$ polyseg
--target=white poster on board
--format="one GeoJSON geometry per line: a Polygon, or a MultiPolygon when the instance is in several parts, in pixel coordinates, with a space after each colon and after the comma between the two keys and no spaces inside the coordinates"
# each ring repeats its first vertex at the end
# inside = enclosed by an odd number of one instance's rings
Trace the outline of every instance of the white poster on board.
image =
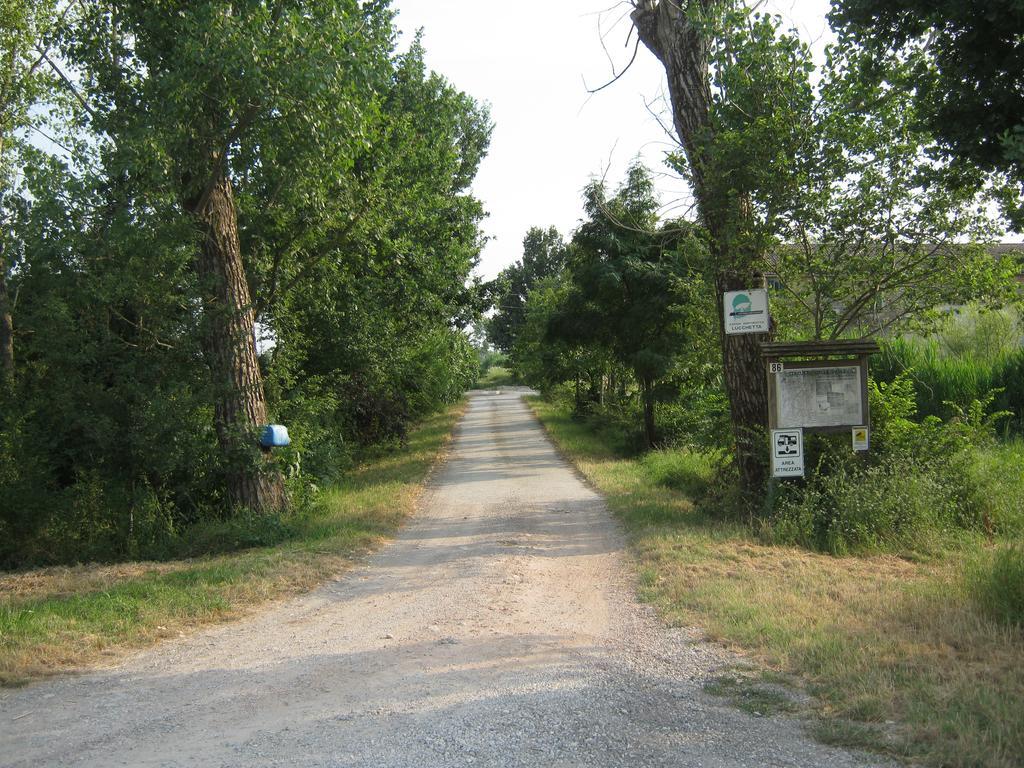
{"type": "Polygon", "coordinates": [[[725,334],[767,333],[770,329],[770,320],[768,308],[768,291],[764,289],[752,289],[752,290],[725,292],[723,306],[724,312],[725,334]]]}
{"type": "Polygon", "coordinates": [[[777,427],[802,427],[806,428],[851,426],[864,424],[863,395],[860,366],[855,365],[816,368],[787,368],[775,374],[778,404],[777,427]]]}

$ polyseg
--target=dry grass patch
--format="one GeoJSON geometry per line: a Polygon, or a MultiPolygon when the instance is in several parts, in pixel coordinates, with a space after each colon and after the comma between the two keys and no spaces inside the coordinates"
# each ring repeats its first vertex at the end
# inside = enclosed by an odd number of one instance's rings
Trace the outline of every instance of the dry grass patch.
{"type": "Polygon", "coordinates": [[[47,597],[60,597],[94,591],[100,591],[128,579],[136,579],[156,574],[172,573],[188,567],[188,562],[141,562],[110,565],[87,565],[47,567],[19,573],[0,573],[0,594],[4,599],[25,600],[47,597]]]}

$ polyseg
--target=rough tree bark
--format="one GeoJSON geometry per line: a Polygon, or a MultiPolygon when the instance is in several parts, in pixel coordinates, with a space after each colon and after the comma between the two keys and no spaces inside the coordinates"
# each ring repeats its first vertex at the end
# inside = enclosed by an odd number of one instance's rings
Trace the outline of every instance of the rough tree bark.
{"type": "Polygon", "coordinates": [[[203,345],[215,386],[215,424],[220,446],[229,463],[228,498],[233,506],[263,512],[282,509],[286,502],[283,479],[278,471],[264,465],[256,455],[257,430],[267,423],[267,408],[255,342],[255,315],[243,263],[239,239],[237,217],[231,181],[223,171],[215,171],[215,176],[204,191],[184,203],[204,234],[196,260],[195,267],[204,291],[203,345]]]}
{"type": "MultiPolygon", "coordinates": [[[[744,212],[741,205],[725,211],[713,189],[716,180],[707,178],[707,148],[714,139],[711,117],[711,92],[709,66],[710,41],[689,14],[695,12],[706,13],[729,0],[690,0],[686,3],[663,0],[635,0],[631,17],[641,41],[663,64],[667,76],[675,130],[686,155],[699,213],[711,236],[713,257],[716,263],[716,285],[720,324],[722,320],[722,294],[726,291],[764,286],[764,276],[756,266],[755,254],[741,252],[730,235],[743,220],[744,212]]],[[[765,334],[726,335],[721,324],[720,333],[726,390],[729,398],[738,465],[745,490],[759,491],[765,483],[765,469],[763,435],[767,425],[767,385],[759,344],[768,338],[765,334]]]]}

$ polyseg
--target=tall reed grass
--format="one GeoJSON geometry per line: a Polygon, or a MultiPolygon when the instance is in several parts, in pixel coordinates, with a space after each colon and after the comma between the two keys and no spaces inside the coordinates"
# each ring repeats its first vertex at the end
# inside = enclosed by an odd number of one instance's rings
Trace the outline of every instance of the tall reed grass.
{"type": "Polygon", "coordinates": [[[951,317],[932,335],[925,338],[913,336],[890,339],[882,342],[882,352],[872,360],[872,373],[876,380],[888,382],[908,370],[915,387],[918,410],[920,417],[935,416],[946,419],[995,390],[1002,390],[993,400],[993,409],[1012,411],[1013,417],[1007,421],[1004,428],[1016,434],[1024,434],[1024,339],[1020,318],[1011,311],[982,313],[970,309],[961,315],[951,317]]]}

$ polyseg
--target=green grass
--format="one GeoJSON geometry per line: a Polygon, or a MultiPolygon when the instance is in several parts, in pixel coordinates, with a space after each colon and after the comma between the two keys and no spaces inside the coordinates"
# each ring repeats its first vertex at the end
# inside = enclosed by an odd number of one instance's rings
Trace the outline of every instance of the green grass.
{"type": "MultiPolygon", "coordinates": [[[[870,748],[938,766],[1007,768],[1021,765],[1024,739],[1024,634],[980,610],[971,592],[965,561],[981,556],[982,537],[964,539],[961,546],[915,563],[889,555],[836,557],[789,546],[771,546],[746,524],[721,521],[707,512],[700,499],[713,477],[714,457],[689,451],[667,451],[631,457],[613,435],[604,434],[591,423],[573,420],[566,409],[533,398],[532,407],[563,452],[604,496],[629,533],[637,565],[640,592],[671,624],[700,626],[709,638],[742,651],[765,668],[800,681],[814,697],[815,734],[831,743],[870,748]]],[[[731,699],[769,710],[783,700],[770,688],[716,681],[711,688],[731,699]]],[[[1020,448],[1011,446],[978,459],[995,467],[1013,465],[1012,454],[1020,448]]]]}
{"type": "Polygon", "coordinates": [[[492,389],[507,386],[513,386],[517,384],[514,374],[510,369],[500,366],[491,366],[487,371],[477,382],[474,389],[492,389]]]}
{"type": "Polygon", "coordinates": [[[981,612],[1008,627],[1024,630],[1024,550],[1017,544],[985,553],[969,567],[966,581],[969,594],[981,612]]]}
{"type": "Polygon", "coordinates": [[[740,668],[730,673],[718,676],[704,685],[704,691],[725,698],[734,706],[754,716],[769,716],[775,714],[790,714],[799,712],[802,708],[799,694],[791,690],[787,685],[776,680],[765,679],[765,676],[751,674],[748,670],[740,668]]]}
{"type": "Polygon", "coordinates": [[[987,508],[983,513],[989,524],[996,530],[1019,539],[1024,539],[1024,439],[1018,439],[976,451],[973,464],[969,469],[972,480],[983,492],[987,500],[987,508]]]}
{"type": "Polygon", "coordinates": [[[365,463],[320,496],[314,510],[288,522],[295,533],[285,544],[189,561],[53,568],[0,576],[0,685],[16,685],[44,676],[81,667],[99,659],[189,631],[208,623],[234,618],[270,600],[300,593],[345,569],[392,534],[412,510],[425,479],[443,449],[463,408],[459,406],[429,419],[411,434],[406,448],[365,463]]]}

